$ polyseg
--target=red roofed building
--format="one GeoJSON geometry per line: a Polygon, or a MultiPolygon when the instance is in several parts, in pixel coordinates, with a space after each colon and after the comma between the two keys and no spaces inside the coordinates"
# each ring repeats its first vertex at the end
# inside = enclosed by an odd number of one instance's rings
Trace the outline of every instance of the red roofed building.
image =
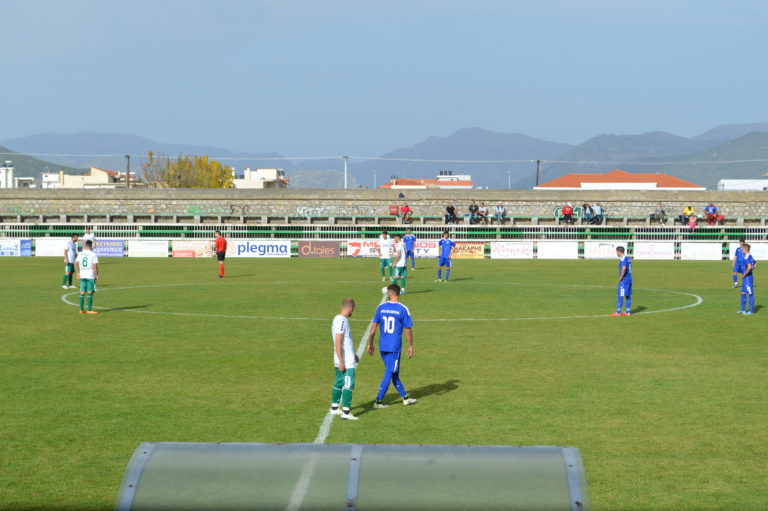
{"type": "Polygon", "coordinates": [[[440,175],[435,179],[417,179],[395,178],[380,186],[381,189],[451,189],[455,190],[460,189],[473,189],[473,183],[470,175],[454,175],[448,171],[441,171],[440,175]]]}
{"type": "Polygon", "coordinates": [[[707,190],[701,186],[667,174],[649,174],[631,173],[616,169],[603,174],[569,174],[534,187],[538,190],[707,190]]]}

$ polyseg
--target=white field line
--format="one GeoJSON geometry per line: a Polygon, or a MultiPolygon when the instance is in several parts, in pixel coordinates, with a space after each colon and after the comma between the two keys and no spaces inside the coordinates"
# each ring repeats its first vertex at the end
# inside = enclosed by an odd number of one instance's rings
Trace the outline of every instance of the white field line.
{"type": "MultiPolygon", "coordinates": [[[[203,313],[195,313],[164,311],[155,311],[101,307],[96,306],[93,308],[109,311],[188,317],[203,317],[233,319],[247,319],[285,321],[327,321],[327,318],[298,317],[241,315],[234,315],[203,313]]],[[[492,321],[523,321],[569,319],[582,319],[608,317],[606,313],[597,315],[573,315],[522,317],[470,318],[420,318],[418,322],[469,322],[492,321]]],[[[673,294],[692,297],[695,301],[687,305],[658,310],[644,311],[633,314],[642,315],[672,312],[695,307],[703,303],[703,298],[698,295],[686,292],[669,290],[636,288],[636,291],[647,291],[673,294]]],[[[163,287],[184,286],[189,284],[170,284],[164,285],[135,286],[116,288],[108,288],[99,292],[115,290],[163,287]]],[[[80,306],[67,298],[79,294],[79,290],[62,295],[61,300],[65,303],[72,306],[80,306]]],[[[605,288],[608,286],[583,286],[567,284],[560,285],[552,284],[543,284],[560,287],[580,287],[605,288]]],[[[483,284],[497,284],[516,285],[519,283],[494,283],[488,282],[483,284]]],[[[350,321],[368,321],[354,319],[350,321]]]]}
{"type": "MultiPolygon", "coordinates": [[[[298,511],[301,507],[317,463],[317,453],[312,453],[309,459],[302,469],[296,485],[293,491],[288,505],[285,511],[298,511]]],[[[314,442],[316,444],[324,444],[330,432],[334,417],[329,410],[326,414],[321,424],[314,442]]],[[[364,349],[367,344],[368,334],[372,324],[372,319],[361,337],[356,353],[359,359],[363,355],[364,349]]],[[[386,295],[383,295],[380,304],[386,300],[386,295]]]]}

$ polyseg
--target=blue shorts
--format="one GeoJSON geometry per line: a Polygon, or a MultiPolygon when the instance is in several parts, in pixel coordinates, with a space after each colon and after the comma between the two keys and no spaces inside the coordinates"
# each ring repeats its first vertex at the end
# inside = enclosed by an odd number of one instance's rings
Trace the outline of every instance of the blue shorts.
{"type": "Polygon", "coordinates": [[[406,249],[405,253],[405,257],[408,258],[415,258],[414,251],[412,250],[408,250],[406,249]]]}
{"type": "Polygon", "coordinates": [[[753,282],[753,278],[752,274],[747,276],[743,277],[742,282],[741,291],[748,295],[752,295],[754,292],[753,282]]]}
{"type": "Polygon", "coordinates": [[[401,352],[380,352],[380,354],[384,363],[386,372],[390,372],[394,374],[399,373],[401,352]]]}
{"type": "Polygon", "coordinates": [[[743,273],[746,268],[745,264],[743,262],[739,262],[737,261],[734,267],[734,272],[739,273],[743,273]]]}
{"type": "Polygon", "coordinates": [[[447,257],[439,257],[438,263],[438,267],[439,266],[451,267],[451,259],[447,257]]]}
{"type": "Polygon", "coordinates": [[[618,297],[631,297],[632,293],[632,280],[624,280],[619,283],[618,288],[618,297]]]}

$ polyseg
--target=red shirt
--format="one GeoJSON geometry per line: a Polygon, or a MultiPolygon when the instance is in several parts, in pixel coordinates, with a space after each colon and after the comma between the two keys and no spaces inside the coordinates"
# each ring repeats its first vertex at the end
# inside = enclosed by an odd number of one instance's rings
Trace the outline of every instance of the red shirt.
{"type": "Polygon", "coordinates": [[[404,215],[408,213],[411,209],[409,206],[402,206],[401,209],[401,214],[404,215]]]}
{"type": "Polygon", "coordinates": [[[562,211],[563,215],[569,215],[573,213],[573,210],[571,206],[567,205],[566,205],[562,207],[562,211]]]}
{"type": "Polygon", "coordinates": [[[216,252],[225,252],[227,247],[227,243],[226,239],[222,236],[221,236],[217,238],[216,238],[215,242],[216,252]]]}

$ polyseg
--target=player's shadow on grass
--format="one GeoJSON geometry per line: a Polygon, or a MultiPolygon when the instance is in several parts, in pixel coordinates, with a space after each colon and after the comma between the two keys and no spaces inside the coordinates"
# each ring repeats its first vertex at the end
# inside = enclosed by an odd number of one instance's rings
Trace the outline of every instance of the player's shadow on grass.
{"type": "MultiPolygon", "coordinates": [[[[426,385],[409,391],[407,396],[419,399],[434,395],[444,394],[458,389],[460,380],[452,379],[442,383],[438,383],[426,385]]],[[[355,415],[359,416],[374,410],[373,406],[376,400],[372,400],[351,408],[355,411],[355,415]]],[[[395,395],[384,399],[383,402],[390,406],[396,406],[401,405],[402,401],[399,396],[395,395]]]]}
{"type": "Polygon", "coordinates": [[[431,289],[422,289],[424,290],[413,291],[409,291],[404,294],[408,295],[420,293],[426,293],[434,291],[431,289]]]}
{"type": "Polygon", "coordinates": [[[104,312],[121,311],[130,310],[143,309],[151,306],[153,304],[145,304],[143,305],[137,305],[129,306],[115,307],[104,309],[103,313],[104,312]]]}
{"type": "Polygon", "coordinates": [[[227,275],[224,280],[229,279],[238,278],[254,276],[257,274],[242,274],[240,275],[227,275]]]}
{"type": "Polygon", "coordinates": [[[453,282],[466,281],[473,280],[473,278],[469,277],[457,277],[459,278],[455,278],[449,279],[449,282],[453,282]]]}
{"type": "Polygon", "coordinates": [[[634,314],[645,311],[648,308],[644,306],[638,306],[633,308],[632,307],[631,313],[634,314]]]}
{"type": "Polygon", "coordinates": [[[762,309],[765,308],[761,305],[755,305],[754,309],[755,313],[756,313],[762,309]]]}

